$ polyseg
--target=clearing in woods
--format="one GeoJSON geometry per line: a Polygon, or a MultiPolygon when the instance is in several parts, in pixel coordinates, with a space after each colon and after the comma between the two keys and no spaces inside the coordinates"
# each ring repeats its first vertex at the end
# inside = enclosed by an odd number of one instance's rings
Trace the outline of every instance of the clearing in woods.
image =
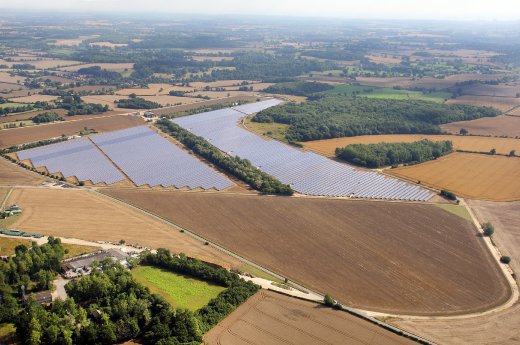
{"type": "Polygon", "coordinates": [[[236,267],[240,265],[236,260],[213,248],[204,244],[160,221],[142,213],[124,204],[116,202],[106,197],[93,192],[75,189],[55,189],[26,188],[13,190],[8,203],[17,203],[25,210],[12,227],[23,231],[40,233],[46,235],[67,237],[95,241],[99,240],[117,242],[122,239],[129,243],[135,243],[152,248],[165,247],[175,253],[183,252],[189,256],[216,263],[226,267],[236,267]],[[58,212],[63,212],[67,216],[60,216],[58,212]]]}
{"type": "Polygon", "coordinates": [[[390,174],[414,181],[419,181],[423,184],[440,189],[447,189],[459,195],[471,198],[498,201],[507,201],[520,200],[520,159],[516,157],[509,157],[464,153],[454,153],[435,160],[416,165],[402,167],[385,170],[390,174]]]}
{"type": "Polygon", "coordinates": [[[149,288],[152,293],[156,293],[164,298],[175,308],[189,309],[195,311],[208,304],[211,299],[215,298],[218,294],[227,288],[197,279],[158,268],[149,266],[138,266],[132,270],[132,276],[141,284],[149,288]]]}
{"type": "Polygon", "coordinates": [[[511,150],[516,150],[520,155],[520,140],[512,138],[503,138],[470,136],[446,135],[431,135],[409,134],[403,135],[373,135],[349,137],[310,141],[301,143],[306,148],[329,157],[335,157],[335,148],[342,147],[352,144],[370,144],[384,142],[388,143],[407,142],[412,142],[424,139],[428,139],[432,141],[439,141],[448,140],[452,141],[455,150],[482,152],[488,153],[491,149],[495,148],[498,154],[509,154],[511,150]]]}
{"type": "Polygon", "coordinates": [[[208,332],[204,337],[203,343],[207,345],[237,345],[254,344],[273,345],[282,343],[303,345],[328,344],[361,345],[367,344],[376,345],[393,345],[416,344],[415,342],[387,331],[369,322],[344,312],[331,309],[318,304],[293,298],[270,291],[261,290],[208,332]]]}
{"type": "Polygon", "coordinates": [[[384,312],[428,315],[459,314],[488,309],[505,302],[510,297],[510,289],[504,277],[471,223],[434,205],[384,202],[354,201],[335,199],[249,196],[220,193],[201,193],[112,189],[104,189],[103,192],[148,210],[184,227],[294,281],[321,292],[329,292],[342,303],[360,308],[384,312]]]}

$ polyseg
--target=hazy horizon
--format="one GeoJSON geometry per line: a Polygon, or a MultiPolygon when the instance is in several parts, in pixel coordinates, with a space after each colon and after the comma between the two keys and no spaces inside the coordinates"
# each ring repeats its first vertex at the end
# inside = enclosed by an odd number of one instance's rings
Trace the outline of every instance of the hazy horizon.
{"type": "Polygon", "coordinates": [[[464,0],[458,1],[439,0],[434,3],[425,1],[395,0],[391,1],[375,0],[360,2],[349,0],[323,0],[319,2],[304,0],[300,1],[292,0],[281,1],[267,0],[257,3],[252,3],[235,0],[210,1],[206,0],[194,0],[190,2],[179,2],[163,0],[150,0],[145,3],[135,0],[45,0],[5,0],[0,4],[0,8],[18,10],[52,10],[100,12],[132,12],[166,14],[240,15],[254,15],[324,17],[352,19],[393,19],[414,20],[501,21],[513,21],[520,20],[520,7],[513,0],[499,0],[492,2],[479,0],[475,1],[464,0]]]}

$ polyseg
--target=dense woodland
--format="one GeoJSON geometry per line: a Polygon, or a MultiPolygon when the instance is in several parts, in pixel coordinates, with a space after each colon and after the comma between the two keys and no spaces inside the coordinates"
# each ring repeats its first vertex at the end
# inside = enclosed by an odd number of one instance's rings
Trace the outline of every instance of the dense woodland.
{"type": "Polygon", "coordinates": [[[118,109],[119,108],[136,109],[152,109],[159,108],[162,106],[158,103],[141,98],[133,96],[135,97],[131,97],[127,99],[123,99],[116,101],[118,109]]]}
{"type": "Polygon", "coordinates": [[[291,187],[282,183],[274,177],[261,171],[252,165],[248,160],[226,155],[201,137],[195,135],[172,122],[167,120],[161,120],[156,123],[163,131],[172,136],[181,142],[187,147],[221,169],[241,180],[248,184],[255,189],[263,193],[269,194],[292,195],[293,191],[291,187]]]}
{"type": "Polygon", "coordinates": [[[462,105],[448,105],[416,100],[369,99],[365,97],[347,96],[325,96],[315,100],[311,100],[301,104],[289,103],[264,110],[253,117],[252,121],[265,123],[276,122],[290,125],[286,137],[291,142],[363,135],[388,134],[412,134],[416,133],[429,134],[440,134],[441,130],[438,125],[451,122],[476,119],[482,117],[497,116],[500,112],[493,108],[462,105]]]}
{"type": "Polygon", "coordinates": [[[64,119],[56,113],[54,112],[45,112],[40,114],[39,114],[31,118],[31,121],[38,124],[42,123],[46,123],[58,121],[62,121],[64,119]]]}
{"type": "Polygon", "coordinates": [[[76,115],[85,115],[96,114],[106,112],[109,110],[108,104],[104,106],[100,104],[87,103],[83,101],[79,95],[73,95],[71,96],[62,96],[58,104],[61,108],[68,110],[67,115],[71,116],[76,115]]]}
{"type": "Polygon", "coordinates": [[[383,142],[374,144],[352,144],[345,147],[336,149],[336,156],[341,159],[354,164],[370,168],[377,168],[387,166],[393,166],[401,164],[415,164],[430,160],[436,159],[453,151],[453,146],[451,141],[441,141],[435,142],[426,139],[410,143],[387,143],[383,142]]]}

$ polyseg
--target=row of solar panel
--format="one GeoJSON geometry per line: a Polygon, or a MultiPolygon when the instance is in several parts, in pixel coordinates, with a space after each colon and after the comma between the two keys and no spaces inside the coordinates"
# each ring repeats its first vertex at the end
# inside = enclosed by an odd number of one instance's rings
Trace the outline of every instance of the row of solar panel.
{"type": "Polygon", "coordinates": [[[92,142],[96,144],[137,186],[145,185],[183,188],[224,189],[234,185],[231,181],[223,175],[216,172],[200,161],[145,126],[141,126],[128,129],[91,136],[92,143],[88,138],[83,138],[18,152],[19,159],[23,160],[30,159],[34,167],[46,167],[49,172],[54,173],[60,172],[65,177],[75,176],[81,181],[89,180],[95,183],[102,183],[111,184],[124,180],[125,176],[112,164],[92,142]]]}
{"type": "Polygon", "coordinates": [[[303,194],[327,196],[348,196],[362,198],[373,198],[380,199],[425,201],[431,198],[433,194],[429,191],[421,187],[394,178],[390,178],[376,172],[357,169],[347,164],[340,163],[310,152],[305,152],[272,140],[266,140],[238,126],[240,119],[246,114],[252,114],[280,103],[281,101],[274,99],[261,102],[189,116],[172,120],[195,134],[203,137],[211,143],[229,154],[250,160],[258,168],[274,176],[284,183],[289,184],[297,191],[303,194]]]}

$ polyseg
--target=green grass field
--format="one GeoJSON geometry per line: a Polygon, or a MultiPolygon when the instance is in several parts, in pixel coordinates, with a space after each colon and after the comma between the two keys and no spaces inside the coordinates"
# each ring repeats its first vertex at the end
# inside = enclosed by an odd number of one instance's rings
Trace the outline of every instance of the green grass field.
{"type": "Polygon", "coordinates": [[[420,91],[400,90],[389,88],[383,88],[358,85],[337,85],[334,89],[322,92],[326,94],[350,94],[357,93],[362,96],[370,98],[395,99],[401,100],[406,99],[422,100],[443,103],[446,99],[451,97],[451,94],[444,92],[440,92],[424,93],[420,91]]]}
{"type": "Polygon", "coordinates": [[[470,221],[472,220],[470,215],[466,208],[463,206],[448,204],[440,204],[438,206],[446,211],[456,215],[470,221]]]}
{"type": "Polygon", "coordinates": [[[7,102],[5,103],[0,104],[0,108],[14,107],[18,107],[27,105],[28,104],[18,103],[7,102]]]}
{"type": "Polygon", "coordinates": [[[258,134],[258,135],[265,136],[284,142],[287,141],[285,137],[289,125],[276,123],[263,123],[255,122],[251,121],[251,117],[247,117],[244,121],[245,126],[251,131],[258,134]]]}
{"type": "Polygon", "coordinates": [[[151,292],[159,295],[166,299],[174,308],[184,308],[194,311],[199,309],[204,306],[226,288],[203,281],[171,272],[161,269],[149,266],[138,266],[132,270],[133,277],[141,284],[149,288],[151,292]]]}

